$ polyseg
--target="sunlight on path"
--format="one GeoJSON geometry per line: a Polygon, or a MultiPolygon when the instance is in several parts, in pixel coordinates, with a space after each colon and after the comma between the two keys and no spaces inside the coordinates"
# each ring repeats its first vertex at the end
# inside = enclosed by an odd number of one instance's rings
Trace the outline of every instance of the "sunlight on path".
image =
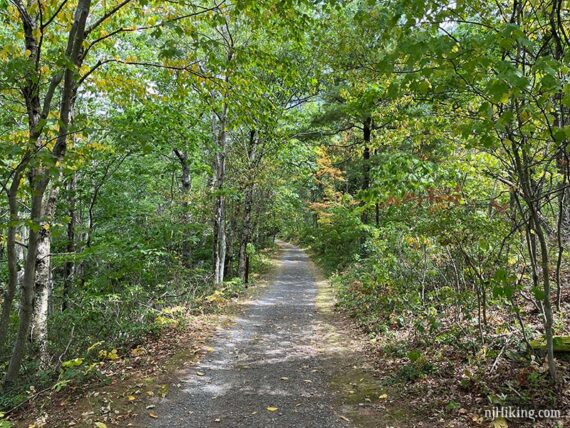
{"type": "MultiPolygon", "coordinates": [[[[210,351],[198,365],[181,373],[178,388],[172,388],[170,395],[159,402],[153,412],[159,418],[153,419],[145,415],[139,426],[168,427],[259,427],[276,426],[335,427],[352,426],[350,418],[342,414],[340,410],[346,411],[341,395],[332,385],[353,366],[354,360],[331,325],[317,309],[318,290],[309,259],[302,250],[284,243],[284,249],[279,272],[262,296],[250,304],[232,328],[219,332],[211,345],[210,351]]],[[[365,426],[376,426],[372,420],[365,426]]]]}

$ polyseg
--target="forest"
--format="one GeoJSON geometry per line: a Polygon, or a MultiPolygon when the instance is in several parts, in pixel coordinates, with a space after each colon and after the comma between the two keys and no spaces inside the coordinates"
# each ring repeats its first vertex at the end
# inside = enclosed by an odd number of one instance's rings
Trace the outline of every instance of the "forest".
{"type": "MultiPolygon", "coordinates": [[[[490,406],[561,410],[558,420],[542,418],[539,426],[565,427],[570,417],[570,85],[570,2],[561,0],[0,0],[0,411],[0,427],[10,427],[45,398],[76,394],[105,382],[105,371],[148,343],[249,292],[268,271],[281,241],[304,247],[332,285],[337,313],[349,316],[388,389],[400,398],[389,405],[416,416],[390,422],[395,426],[490,426],[479,412],[490,406]]],[[[503,415],[491,421],[493,427],[519,426],[503,415]]],[[[103,420],[87,426],[107,427],[103,420]]]]}

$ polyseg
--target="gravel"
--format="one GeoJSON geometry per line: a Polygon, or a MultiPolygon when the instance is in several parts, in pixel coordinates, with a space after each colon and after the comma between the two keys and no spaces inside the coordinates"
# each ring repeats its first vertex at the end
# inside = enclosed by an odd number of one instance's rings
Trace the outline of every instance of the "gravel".
{"type": "Polygon", "coordinates": [[[210,345],[212,349],[199,364],[180,373],[179,388],[171,387],[168,396],[160,401],[152,411],[157,418],[143,415],[137,426],[152,427],[338,427],[353,426],[343,414],[347,407],[342,402],[339,391],[335,390],[333,380],[340,370],[347,369],[346,353],[333,348],[344,347],[337,341],[332,347],[326,333],[335,330],[326,316],[319,312],[316,305],[317,286],[308,257],[303,251],[289,244],[283,244],[280,268],[268,288],[244,310],[233,327],[219,332],[210,345]]]}

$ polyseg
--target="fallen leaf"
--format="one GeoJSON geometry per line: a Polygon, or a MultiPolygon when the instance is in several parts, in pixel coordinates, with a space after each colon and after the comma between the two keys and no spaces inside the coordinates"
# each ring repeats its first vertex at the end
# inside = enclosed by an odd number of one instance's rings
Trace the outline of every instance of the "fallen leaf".
{"type": "Polygon", "coordinates": [[[165,385],[161,385],[159,394],[161,398],[165,398],[168,393],[168,389],[169,389],[167,384],[163,384],[165,385]]]}
{"type": "Polygon", "coordinates": [[[501,417],[498,418],[492,421],[491,426],[494,428],[508,428],[508,424],[505,418],[501,417]]]}
{"type": "Polygon", "coordinates": [[[197,376],[204,376],[205,374],[206,373],[200,372],[196,372],[197,376]]]}
{"type": "Polygon", "coordinates": [[[388,396],[385,392],[383,395],[382,393],[379,397],[379,399],[384,400],[388,398],[388,396]]]}
{"type": "Polygon", "coordinates": [[[340,418],[347,422],[350,422],[350,419],[346,417],[341,415],[340,418]]]}
{"type": "Polygon", "coordinates": [[[267,411],[271,412],[275,412],[279,410],[277,407],[270,406],[266,408],[267,410],[267,411]]]}
{"type": "Polygon", "coordinates": [[[131,350],[131,355],[135,357],[141,356],[145,354],[145,349],[141,347],[138,347],[131,350]]]}
{"type": "Polygon", "coordinates": [[[128,398],[129,401],[133,401],[137,398],[135,396],[131,395],[129,395],[128,398]]]}
{"type": "Polygon", "coordinates": [[[95,426],[98,428],[107,428],[107,425],[105,423],[101,422],[95,422],[95,426]]]}
{"type": "Polygon", "coordinates": [[[158,419],[158,415],[154,414],[156,413],[150,412],[149,411],[148,416],[152,417],[150,418],[158,419]]]}
{"type": "Polygon", "coordinates": [[[221,420],[220,418],[217,418],[213,421],[218,422],[222,421],[221,420]]]}
{"type": "Polygon", "coordinates": [[[289,378],[287,377],[282,377],[279,379],[284,380],[289,380],[289,378]]]}

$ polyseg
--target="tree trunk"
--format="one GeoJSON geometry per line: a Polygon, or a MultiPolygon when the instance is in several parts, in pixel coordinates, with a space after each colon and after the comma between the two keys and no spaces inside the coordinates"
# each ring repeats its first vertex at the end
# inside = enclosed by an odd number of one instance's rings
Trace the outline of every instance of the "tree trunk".
{"type": "Polygon", "coordinates": [[[246,254],[245,261],[244,278],[243,280],[245,284],[249,284],[250,263],[250,256],[246,254]]]}
{"type": "MultiPolygon", "coordinates": [[[[248,283],[248,264],[247,245],[250,243],[252,234],[252,219],[253,199],[255,188],[255,182],[248,182],[244,193],[243,214],[243,227],[240,242],[238,257],[238,274],[240,278],[244,283],[248,283]]],[[[261,157],[257,150],[259,139],[257,138],[255,130],[251,130],[250,135],[248,149],[248,166],[250,171],[258,167],[261,157]]]]}
{"type": "Polygon", "coordinates": [[[215,195],[214,220],[214,282],[218,285],[223,283],[225,266],[226,252],[225,208],[225,197],[223,193],[224,187],[226,162],[226,129],[227,105],[224,103],[222,110],[219,116],[215,113],[213,119],[213,131],[216,149],[214,163],[214,189],[215,195]]]}
{"type": "MultiPolygon", "coordinates": [[[[175,154],[179,160],[181,167],[181,178],[182,202],[183,218],[185,225],[185,229],[188,230],[188,225],[190,225],[192,220],[190,210],[190,198],[192,187],[192,182],[188,157],[187,153],[174,149],[175,154]]],[[[184,266],[191,267],[192,263],[192,254],[191,241],[186,231],[182,241],[182,257],[184,266]]]]}
{"type": "MultiPolygon", "coordinates": [[[[38,227],[31,227],[29,233],[28,248],[22,284],[22,292],[20,309],[19,314],[19,327],[4,381],[5,386],[10,387],[15,383],[24,355],[32,318],[34,294],[34,288],[36,264],[36,257],[40,240],[40,232],[38,227]]],[[[34,168],[31,174],[31,186],[33,190],[31,205],[31,212],[30,216],[33,224],[40,225],[42,210],[42,204],[43,198],[48,182],[47,176],[48,172],[34,168]]]]}
{"type": "Polygon", "coordinates": [[[18,213],[17,193],[19,189],[22,173],[22,169],[16,169],[12,183],[8,192],[9,210],[10,214],[7,235],[7,246],[8,280],[7,286],[3,293],[2,312],[0,316],[0,348],[4,348],[8,332],[10,317],[14,298],[16,293],[18,282],[18,255],[16,247],[16,236],[19,218],[18,213]]]}
{"type": "MultiPolygon", "coordinates": [[[[68,186],[69,196],[69,212],[68,210],[69,221],[67,225],[67,237],[66,252],[68,253],[68,257],[75,253],[75,226],[77,221],[76,204],[76,195],[75,195],[77,180],[77,175],[73,174],[68,186]]],[[[71,293],[72,284],[75,270],[75,265],[74,261],[68,258],[64,265],[63,280],[63,288],[62,311],[67,310],[71,293]]]]}
{"type": "Polygon", "coordinates": [[[54,183],[49,191],[47,200],[45,202],[42,211],[42,222],[39,234],[38,247],[36,261],[36,273],[34,289],[33,312],[31,330],[31,339],[38,346],[40,354],[40,363],[42,368],[46,368],[49,364],[47,326],[49,310],[49,304],[51,295],[53,288],[53,280],[51,270],[51,224],[54,218],[56,205],[60,187],[58,183],[54,183]]]}
{"type": "Polygon", "coordinates": [[[233,243],[234,234],[231,232],[235,230],[235,222],[231,220],[229,222],[229,227],[226,228],[226,259],[224,265],[224,278],[232,278],[234,274],[233,269],[233,259],[234,257],[232,249],[233,243]]]}
{"type": "MultiPolygon", "coordinates": [[[[362,181],[362,186],[361,188],[364,192],[370,188],[370,152],[371,132],[371,128],[372,122],[371,117],[366,117],[363,123],[363,137],[364,145],[362,162],[363,160],[363,167],[362,172],[363,176],[362,181]]],[[[368,224],[368,213],[366,209],[366,205],[364,202],[364,206],[362,214],[361,219],[364,224],[368,224]]]]}
{"type": "MultiPolygon", "coordinates": [[[[30,227],[24,276],[22,283],[22,293],[20,311],[20,321],[16,338],[4,381],[4,387],[10,387],[15,383],[24,356],[32,319],[36,266],[40,236],[41,219],[44,195],[51,178],[50,168],[35,166],[30,173],[30,183],[32,191],[30,210],[30,218],[34,227],[30,227]]],[[[67,142],[71,112],[77,87],[77,78],[76,69],[81,65],[82,59],[81,54],[85,37],[85,27],[91,4],[91,0],[79,0],[75,10],[73,23],[69,32],[66,55],[73,67],[68,65],[63,73],[64,81],[60,96],[59,121],[58,135],[51,153],[51,160],[55,166],[63,160],[67,147],[67,142]]],[[[24,92],[27,107],[30,138],[30,142],[35,145],[38,150],[45,150],[41,135],[42,126],[41,121],[43,116],[47,116],[44,110],[50,105],[47,99],[43,109],[40,108],[38,89],[33,79],[24,92]]],[[[29,16],[22,16],[23,25],[26,36],[26,43],[32,55],[39,57],[39,50],[29,16]]]]}
{"type": "MultiPolygon", "coordinates": [[[[549,259],[548,246],[540,215],[540,202],[541,198],[533,192],[533,188],[530,176],[530,162],[524,150],[524,143],[520,144],[523,148],[521,153],[519,148],[515,142],[515,137],[511,135],[511,145],[516,171],[521,187],[523,199],[528,208],[530,214],[529,225],[532,235],[536,236],[540,253],[540,263],[537,256],[534,262],[539,265],[542,275],[542,284],[544,296],[542,300],[544,315],[544,325],[546,340],[547,358],[550,376],[554,384],[558,382],[556,366],[553,347],[553,317],[550,299],[551,295],[550,282],[550,264],[549,259]]],[[[536,273],[536,268],[532,268],[536,273]]]]}
{"type": "Polygon", "coordinates": [[[253,201],[254,187],[249,185],[245,192],[244,198],[243,215],[243,229],[240,241],[238,260],[238,274],[241,280],[245,283],[247,283],[246,275],[247,271],[246,267],[247,265],[247,245],[250,243],[252,230],[252,215],[253,201]]]}

